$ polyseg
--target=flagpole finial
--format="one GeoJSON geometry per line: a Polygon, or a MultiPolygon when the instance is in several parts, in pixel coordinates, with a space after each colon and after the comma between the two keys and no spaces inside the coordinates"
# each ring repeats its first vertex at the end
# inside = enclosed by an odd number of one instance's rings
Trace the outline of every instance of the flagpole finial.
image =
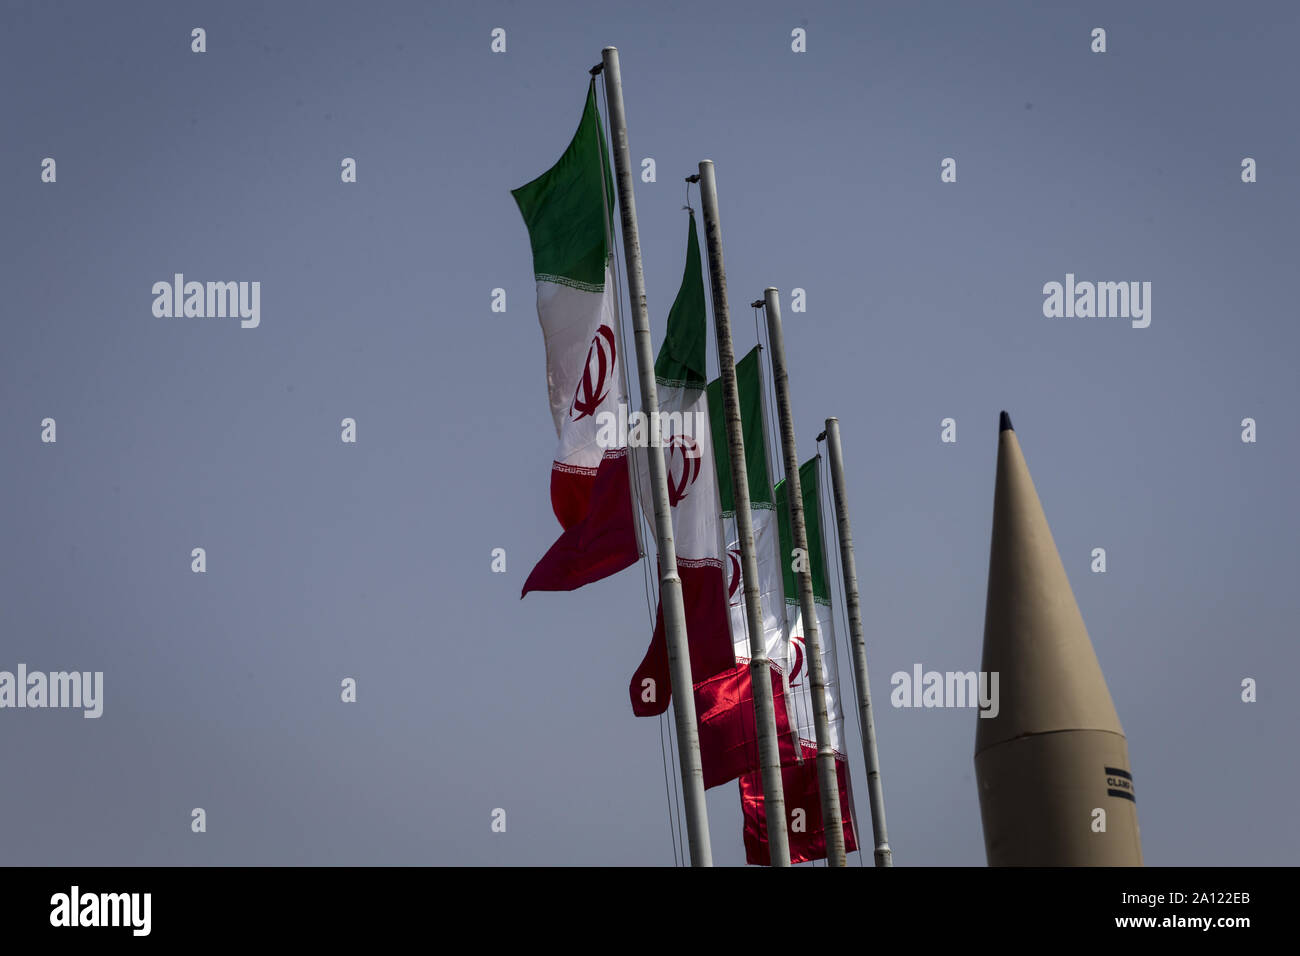
{"type": "Polygon", "coordinates": [[[761,299],[751,302],[751,308],[757,308],[764,307],[765,301],[761,299]]]}
{"type": "Polygon", "coordinates": [[[1014,431],[1009,415],[1005,410],[1001,412],[999,431],[1014,431]]]}
{"type": "Polygon", "coordinates": [[[827,435],[827,431],[823,430],[817,437],[815,441],[819,443],[826,440],[827,435]]]}
{"type": "Polygon", "coordinates": [[[603,70],[604,63],[602,62],[595,65],[589,69],[589,74],[594,77],[600,74],[603,70]]]}
{"type": "Polygon", "coordinates": [[[685,177],[685,182],[690,183],[698,183],[700,179],[699,173],[685,177]]]}

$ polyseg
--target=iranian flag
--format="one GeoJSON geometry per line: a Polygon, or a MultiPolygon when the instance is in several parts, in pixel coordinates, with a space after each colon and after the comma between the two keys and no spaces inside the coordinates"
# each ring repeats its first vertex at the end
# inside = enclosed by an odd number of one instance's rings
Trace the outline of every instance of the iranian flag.
{"type": "MultiPolygon", "coordinates": [[[[696,706],[704,785],[706,789],[754,774],[761,794],[760,760],[750,661],[739,661],[723,672],[695,683],[696,706]]],[[[788,719],[783,675],[775,664],[769,664],[768,675],[771,684],[780,760],[783,767],[797,763],[794,739],[788,719]]]]}
{"type": "MultiPolygon", "coordinates": [[[[846,751],[843,741],[843,717],[835,649],[835,633],[826,566],[826,555],[822,530],[818,457],[805,462],[799,470],[815,608],[822,652],[827,712],[831,744],[837,755],[843,756],[846,751]]],[[[816,747],[810,680],[808,676],[803,621],[799,601],[798,581],[793,568],[793,536],[786,496],[786,483],[783,479],[774,489],[778,512],[782,578],[791,655],[791,664],[788,676],[791,693],[791,717],[803,744],[816,747]]]]}
{"type": "MultiPolygon", "coordinates": [[[[760,604],[767,657],[786,674],[791,664],[785,622],[785,610],[776,507],[769,472],[760,348],[755,346],[736,366],[756,556],[758,565],[760,604]]],[[[729,456],[720,455],[718,467],[727,562],[728,598],[735,655],[739,660],[751,657],[737,524],[729,456]]],[[[713,413],[712,429],[715,445],[725,449],[727,442],[722,407],[721,379],[709,385],[710,408],[713,413]]]]}
{"type": "MultiPolygon", "coordinates": [[[[656,363],[660,408],[664,417],[666,460],[679,574],[681,578],[705,788],[715,787],[758,769],[759,763],[752,681],[747,660],[736,661],[726,592],[719,462],[723,457],[709,411],[721,402],[706,389],[705,361],[707,328],[703,277],[694,214],[689,221],[686,263],[682,284],[669,316],[665,341],[656,363]]],[[[661,605],[652,642],[629,687],[634,712],[640,717],[664,713],[672,694],[661,605]]],[[[793,733],[786,716],[783,679],[779,668],[770,669],[778,731],[784,743],[783,758],[794,759],[793,733]]],[[[642,503],[650,507],[648,467],[641,465],[642,503]]]]}
{"type": "MultiPolygon", "coordinates": [[[[827,854],[817,771],[815,746],[802,745],[802,763],[787,762],[783,753],[782,764],[783,795],[787,813],[787,828],[791,863],[801,863],[826,858],[827,854]]],[[[740,784],[744,823],[744,840],[747,864],[770,866],[771,862],[761,784],[761,775],[754,773],[740,777],[740,784]]],[[[836,764],[846,853],[858,849],[853,828],[851,793],[847,760],[837,755],[836,764]]]]}
{"type": "MultiPolygon", "coordinates": [[[[797,579],[794,569],[793,540],[785,483],[783,479],[775,488],[783,590],[791,662],[788,674],[787,708],[800,742],[800,760],[789,762],[782,758],[782,770],[792,864],[826,858],[826,850],[816,763],[817,746],[797,579]]],[[[857,849],[836,655],[836,643],[823,534],[818,457],[803,464],[799,472],[809,553],[808,557],[821,650],[830,741],[835,757],[846,853],[857,849]]],[[[744,838],[748,863],[770,865],[760,775],[748,773],[739,782],[745,819],[744,838]]]]}
{"type": "Polygon", "coordinates": [[[627,568],[639,559],[625,438],[614,429],[601,427],[611,414],[616,420],[627,401],[610,268],[609,230],[614,191],[592,80],[579,128],[557,164],[533,181],[512,191],[529,233],[537,291],[537,308],[546,348],[548,395],[559,444],[552,464],[550,493],[553,510],[564,531],[527,578],[522,592],[572,590],[627,568]]]}
{"type": "MultiPolygon", "coordinates": [[[[693,681],[697,684],[734,667],[723,568],[719,497],[706,384],[706,348],[707,326],[702,269],[694,213],[689,218],[686,260],[682,282],[668,318],[666,336],[655,366],[677,565],[682,588],[693,681]]],[[[660,604],[651,644],[628,686],[633,709],[638,716],[654,716],[666,711],[672,694],[662,608],[660,604]]],[[[648,464],[642,439],[632,430],[641,489],[641,501],[651,523],[654,519],[648,464]]]]}

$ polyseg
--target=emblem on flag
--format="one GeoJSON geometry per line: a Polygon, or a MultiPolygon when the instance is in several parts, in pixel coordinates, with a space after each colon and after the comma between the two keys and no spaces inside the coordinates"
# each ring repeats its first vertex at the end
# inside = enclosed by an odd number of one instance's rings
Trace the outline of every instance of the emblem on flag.
{"type": "Polygon", "coordinates": [[[578,383],[570,407],[570,416],[574,422],[594,414],[610,390],[607,378],[611,378],[617,355],[614,335],[609,325],[600,325],[590,344],[582,376],[578,383]]]}
{"type": "Polygon", "coordinates": [[[696,481],[700,473],[702,456],[699,445],[688,435],[672,435],[667,444],[669,491],[670,506],[676,507],[679,502],[688,496],[687,489],[696,481]]]}

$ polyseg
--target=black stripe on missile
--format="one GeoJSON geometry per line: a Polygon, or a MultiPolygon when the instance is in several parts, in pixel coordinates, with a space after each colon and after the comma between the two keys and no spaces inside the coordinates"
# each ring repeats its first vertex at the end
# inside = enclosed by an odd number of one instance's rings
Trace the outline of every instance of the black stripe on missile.
{"type": "Polygon", "coordinates": [[[1132,792],[1114,789],[1107,789],[1107,795],[1114,797],[1120,797],[1131,801],[1135,803],[1136,799],[1132,792]]]}
{"type": "Polygon", "coordinates": [[[1132,781],[1132,775],[1127,771],[1119,768],[1109,767],[1104,768],[1106,774],[1118,776],[1125,778],[1132,781]]]}

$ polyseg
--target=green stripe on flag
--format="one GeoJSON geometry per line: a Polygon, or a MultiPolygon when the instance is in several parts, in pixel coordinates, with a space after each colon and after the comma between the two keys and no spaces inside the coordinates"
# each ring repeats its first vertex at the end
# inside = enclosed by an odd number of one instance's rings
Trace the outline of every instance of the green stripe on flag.
{"type": "Polygon", "coordinates": [[[655,365],[656,378],[659,384],[679,388],[704,389],[707,381],[705,365],[707,328],[703,279],[695,219],[693,213],[689,217],[686,259],[681,286],[669,314],[665,339],[655,365]]]}
{"type": "MultiPolygon", "coordinates": [[[[757,346],[736,364],[736,370],[750,499],[753,507],[771,506],[773,501],[771,484],[768,472],[761,385],[761,352],[757,346]]],[[[723,515],[731,515],[735,509],[729,453],[730,447],[726,432],[721,378],[708,385],[708,399],[715,460],[723,515]]]]}
{"type": "MultiPolygon", "coordinates": [[[[803,463],[799,471],[809,556],[815,603],[830,604],[830,594],[822,558],[824,552],[821,528],[818,457],[803,463]]],[[[786,482],[783,478],[775,487],[786,603],[795,605],[799,604],[799,592],[793,566],[793,535],[786,493],[786,482]]]]}
{"type": "Polygon", "coordinates": [[[584,113],[574,137],[556,164],[531,182],[512,191],[529,232],[536,280],[554,282],[586,291],[603,292],[608,249],[606,231],[611,222],[615,196],[604,135],[597,107],[594,78],[589,87],[584,113]],[[612,214],[609,222],[604,219],[606,196],[612,214]],[[602,171],[605,185],[602,192],[602,171]]]}

